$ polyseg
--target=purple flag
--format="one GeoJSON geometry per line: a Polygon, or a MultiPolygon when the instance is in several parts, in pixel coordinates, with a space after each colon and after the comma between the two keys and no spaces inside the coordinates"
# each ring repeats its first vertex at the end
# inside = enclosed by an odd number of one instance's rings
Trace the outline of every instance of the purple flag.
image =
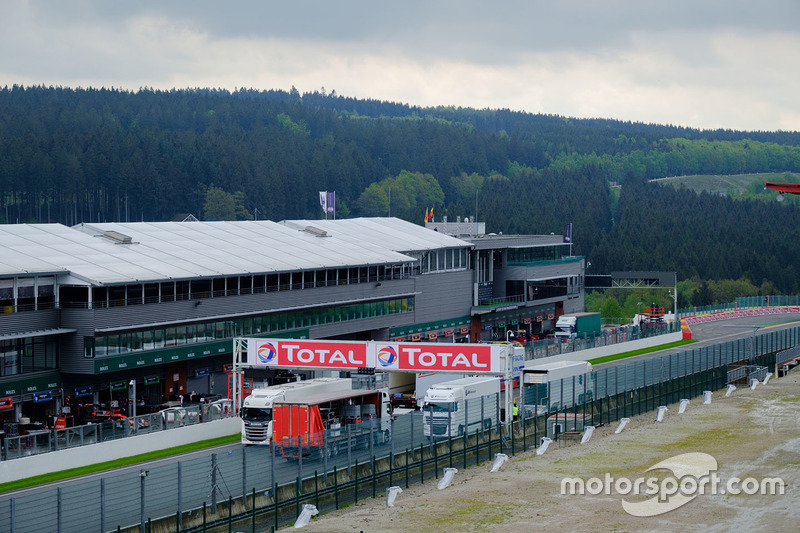
{"type": "Polygon", "coordinates": [[[562,241],[565,243],[571,243],[572,241],[572,223],[568,223],[565,228],[564,240],[562,241]]]}
{"type": "Polygon", "coordinates": [[[335,191],[320,191],[319,193],[320,203],[324,213],[326,214],[335,214],[335,191]]]}

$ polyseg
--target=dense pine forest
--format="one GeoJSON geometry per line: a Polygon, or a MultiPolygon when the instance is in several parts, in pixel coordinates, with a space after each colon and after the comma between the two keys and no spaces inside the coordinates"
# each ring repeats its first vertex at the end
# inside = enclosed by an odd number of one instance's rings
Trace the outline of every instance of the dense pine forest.
{"type": "Polygon", "coordinates": [[[691,174],[800,173],[800,133],[710,130],[599,119],[579,119],[498,109],[424,108],[398,103],[348,98],[323,90],[301,95],[298,91],[152,90],[81,89],[13,86],[0,89],[0,221],[7,223],[90,223],[94,221],[164,221],[186,212],[203,219],[281,219],[322,217],[318,191],[336,191],[337,217],[390,215],[420,223],[431,207],[436,219],[478,215],[490,231],[508,233],[561,233],[566,223],[574,223],[574,252],[591,258],[593,274],[627,270],[677,270],[679,279],[712,280],[747,280],[751,285],[782,293],[800,293],[800,209],[797,202],[717,196],[657,185],[652,179],[691,174]]]}

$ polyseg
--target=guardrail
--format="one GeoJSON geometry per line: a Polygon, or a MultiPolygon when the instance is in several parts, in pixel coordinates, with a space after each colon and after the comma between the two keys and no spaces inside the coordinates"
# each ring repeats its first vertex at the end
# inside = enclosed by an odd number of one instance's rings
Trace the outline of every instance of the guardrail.
{"type": "Polygon", "coordinates": [[[765,378],[768,370],[766,366],[752,365],[745,365],[737,367],[728,370],[727,375],[727,379],[728,383],[732,383],[732,382],[745,379],[748,383],[754,379],[761,381],[765,378]]]}

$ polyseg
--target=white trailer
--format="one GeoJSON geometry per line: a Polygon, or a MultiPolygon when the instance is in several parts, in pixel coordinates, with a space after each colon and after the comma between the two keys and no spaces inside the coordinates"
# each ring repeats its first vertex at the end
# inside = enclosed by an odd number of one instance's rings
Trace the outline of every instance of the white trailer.
{"type": "Polygon", "coordinates": [[[497,423],[497,406],[500,390],[500,377],[469,377],[436,384],[430,387],[425,394],[422,406],[424,435],[428,437],[452,437],[473,432],[478,429],[488,429],[497,423]],[[489,396],[482,409],[480,398],[485,396],[489,396]]]}
{"type": "Polygon", "coordinates": [[[547,412],[551,409],[555,409],[567,407],[567,400],[571,405],[573,396],[580,403],[591,400],[593,395],[593,384],[588,378],[593,366],[587,361],[560,361],[545,363],[534,361],[528,361],[522,369],[524,416],[528,417],[547,412]],[[563,384],[566,395],[559,393],[553,398],[548,398],[552,391],[548,385],[559,387],[563,384]],[[560,405],[562,397],[565,405],[560,405]]]}
{"type": "Polygon", "coordinates": [[[242,420],[241,441],[243,445],[269,445],[273,435],[273,405],[279,402],[296,401],[313,394],[333,393],[352,390],[353,386],[352,380],[348,378],[318,378],[260,388],[253,389],[252,393],[244,399],[240,415],[242,420]]]}

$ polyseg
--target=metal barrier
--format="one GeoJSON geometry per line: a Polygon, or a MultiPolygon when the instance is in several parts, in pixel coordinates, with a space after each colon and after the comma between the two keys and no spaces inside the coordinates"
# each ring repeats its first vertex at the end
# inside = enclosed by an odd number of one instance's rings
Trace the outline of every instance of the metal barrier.
{"type": "Polygon", "coordinates": [[[193,404],[180,407],[172,407],[156,413],[127,418],[55,430],[42,430],[19,436],[5,437],[2,449],[2,459],[7,460],[119,439],[131,436],[144,434],[231,417],[231,402],[227,400],[219,400],[208,404],[193,404]]]}
{"type": "Polygon", "coordinates": [[[741,380],[745,380],[749,384],[752,379],[763,380],[768,370],[767,367],[755,365],[741,365],[727,371],[727,382],[730,383],[741,380]]]}

